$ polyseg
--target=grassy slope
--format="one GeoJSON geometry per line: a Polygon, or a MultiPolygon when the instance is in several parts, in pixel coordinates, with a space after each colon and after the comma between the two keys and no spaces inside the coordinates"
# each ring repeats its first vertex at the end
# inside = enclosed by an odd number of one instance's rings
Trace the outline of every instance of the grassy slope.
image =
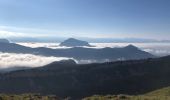
{"type": "Polygon", "coordinates": [[[8,95],[4,94],[0,94],[0,100],[65,100],[54,95],[44,96],[37,94],[29,94],[15,95],[10,94],[8,95]]]}
{"type": "Polygon", "coordinates": [[[151,96],[159,96],[157,95],[162,96],[170,96],[170,87],[165,87],[167,88],[163,88],[152,92],[146,94],[146,95],[151,96]]]}
{"type": "Polygon", "coordinates": [[[161,89],[153,91],[154,92],[150,92],[146,94],[142,95],[135,96],[123,95],[105,95],[107,96],[96,95],[89,97],[84,98],[83,100],[170,100],[170,87],[166,87],[166,88],[161,89]]]}

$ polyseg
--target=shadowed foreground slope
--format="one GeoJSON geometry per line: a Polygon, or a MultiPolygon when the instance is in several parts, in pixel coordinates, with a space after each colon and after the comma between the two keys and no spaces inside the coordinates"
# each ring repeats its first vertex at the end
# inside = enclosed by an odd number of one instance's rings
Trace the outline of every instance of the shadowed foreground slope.
{"type": "Polygon", "coordinates": [[[104,95],[111,94],[141,94],[157,89],[168,86],[170,85],[170,78],[169,80],[170,72],[170,56],[161,58],[142,60],[127,61],[113,62],[100,64],[96,64],[76,65],[73,61],[65,62],[64,64],[60,63],[53,63],[43,67],[39,68],[25,70],[12,72],[0,75],[0,93],[35,93],[50,94],[54,94],[61,97],[69,96],[74,97],[81,97],[90,96],[96,94],[100,94],[104,95]]]}

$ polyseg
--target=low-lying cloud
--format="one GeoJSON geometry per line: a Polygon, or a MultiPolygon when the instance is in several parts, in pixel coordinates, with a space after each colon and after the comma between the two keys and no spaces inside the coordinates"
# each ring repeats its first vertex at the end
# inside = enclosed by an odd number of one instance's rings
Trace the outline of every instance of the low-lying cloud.
{"type": "Polygon", "coordinates": [[[72,58],[58,57],[48,57],[35,55],[29,54],[24,54],[8,53],[4,53],[0,52],[0,69],[6,68],[21,67],[37,67],[41,66],[46,65],[55,61],[58,61],[71,59],[72,58]]]}

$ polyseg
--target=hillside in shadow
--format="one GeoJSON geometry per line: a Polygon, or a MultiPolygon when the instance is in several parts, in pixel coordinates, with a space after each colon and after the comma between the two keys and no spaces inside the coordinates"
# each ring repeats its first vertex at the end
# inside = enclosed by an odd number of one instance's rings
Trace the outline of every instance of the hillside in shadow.
{"type": "Polygon", "coordinates": [[[152,59],[140,60],[133,60],[125,61],[111,62],[99,64],[83,64],[81,65],[77,64],[72,60],[60,62],[55,62],[51,64],[38,68],[24,70],[7,73],[0,75],[0,93],[34,93],[51,94],[55,94],[61,97],[69,96],[78,98],[79,97],[92,96],[90,95],[99,94],[103,95],[112,94],[130,94],[134,95],[137,94],[141,94],[157,89],[168,86],[170,85],[170,81],[169,77],[170,73],[170,56],[165,57],[152,59]]]}

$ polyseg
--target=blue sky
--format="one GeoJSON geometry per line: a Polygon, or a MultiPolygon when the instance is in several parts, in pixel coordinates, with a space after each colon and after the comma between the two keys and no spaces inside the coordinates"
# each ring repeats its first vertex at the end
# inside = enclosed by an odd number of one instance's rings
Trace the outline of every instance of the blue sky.
{"type": "Polygon", "coordinates": [[[165,39],[170,39],[170,0],[0,0],[0,37],[48,37],[81,37],[104,38],[142,38],[165,39]]]}

